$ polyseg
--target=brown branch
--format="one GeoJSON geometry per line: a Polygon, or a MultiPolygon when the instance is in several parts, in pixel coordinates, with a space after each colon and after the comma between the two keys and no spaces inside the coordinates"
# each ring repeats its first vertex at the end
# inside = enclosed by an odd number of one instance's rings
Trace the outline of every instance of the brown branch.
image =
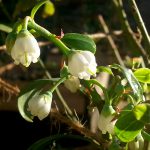
{"type": "Polygon", "coordinates": [[[74,121],[70,120],[64,116],[56,110],[55,109],[51,109],[51,113],[50,115],[63,123],[67,124],[68,126],[77,131],[81,134],[91,139],[93,139],[94,143],[95,141],[97,145],[102,145],[107,142],[103,140],[100,136],[96,134],[91,132],[90,130],[86,128],[78,121],[74,121]]]}
{"type": "Polygon", "coordinates": [[[0,86],[6,90],[7,91],[15,95],[18,95],[20,91],[18,87],[16,86],[11,85],[11,84],[6,81],[4,81],[4,80],[0,78],[0,86]]]}
{"type": "Polygon", "coordinates": [[[4,66],[0,67],[0,75],[7,71],[12,70],[15,66],[15,64],[11,63],[9,64],[8,64],[4,66]]]}
{"type": "Polygon", "coordinates": [[[98,17],[101,24],[105,33],[107,36],[107,38],[111,46],[118,61],[120,65],[124,66],[124,64],[118,50],[117,46],[116,46],[114,41],[110,34],[108,33],[110,33],[109,29],[102,16],[98,15],[100,16],[98,17]]]}
{"type": "Polygon", "coordinates": [[[118,13],[117,13],[119,17],[122,24],[123,32],[126,33],[127,37],[128,35],[128,40],[130,40],[134,47],[137,51],[141,52],[141,53],[145,59],[146,61],[147,59],[147,54],[145,50],[139,42],[136,37],[130,26],[129,21],[128,23],[126,12],[124,10],[122,0],[113,0],[113,3],[116,8],[118,13]]]}

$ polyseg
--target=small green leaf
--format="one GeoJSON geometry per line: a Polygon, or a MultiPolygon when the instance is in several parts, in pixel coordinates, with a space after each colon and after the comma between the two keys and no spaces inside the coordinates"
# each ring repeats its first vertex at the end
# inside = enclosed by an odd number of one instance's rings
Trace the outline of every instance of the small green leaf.
{"type": "Polygon", "coordinates": [[[42,88],[46,85],[54,82],[55,81],[59,80],[57,79],[50,79],[52,80],[47,79],[43,79],[41,80],[37,80],[31,83],[21,91],[18,97],[18,108],[21,115],[24,119],[30,122],[33,122],[33,117],[28,110],[28,103],[29,99],[33,97],[35,94],[39,94],[39,92],[41,89],[42,88]]]}
{"type": "Polygon", "coordinates": [[[140,102],[140,101],[144,101],[143,98],[143,90],[140,84],[134,75],[132,71],[132,70],[125,68],[117,64],[113,64],[115,65],[111,65],[111,67],[117,69],[121,71],[124,76],[127,80],[133,92],[135,103],[136,104],[140,102]]]}
{"type": "Polygon", "coordinates": [[[49,2],[49,0],[42,0],[38,2],[34,7],[31,12],[31,17],[33,20],[36,13],[41,6],[47,2],[49,2]]]}
{"type": "Polygon", "coordinates": [[[150,83],[150,69],[146,68],[139,68],[141,69],[137,69],[134,73],[135,76],[138,80],[139,81],[143,83],[150,83]]]}
{"type": "Polygon", "coordinates": [[[112,68],[110,68],[106,66],[98,66],[97,68],[97,72],[105,72],[111,75],[113,75],[113,73],[111,69],[112,68]]]}
{"type": "Polygon", "coordinates": [[[129,142],[133,140],[134,140],[135,137],[140,133],[144,126],[144,123],[138,120],[137,120],[132,111],[130,112],[129,112],[121,116],[118,120],[115,125],[115,129],[114,129],[116,134],[121,141],[124,142],[129,142]]]}
{"type": "Polygon", "coordinates": [[[61,40],[62,40],[62,43],[63,41],[66,45],[68,47],[75,50],[86,50],[91,52],[94,53],[96,52],[96,45],[94,41],[89,37],[88,36],[76,33],[67,33],[69,34],[65,34],[61,40]]]}
{"type": "Polygon", "coordinates": [[[12,28],[4,24],[0,24],[0,30],[5,32],[8,33],[12,31],[12,28]]]}
{"type": "Polygon", "coordinates": [[[143,137],[145,140],[150,141],[150,134],[143,130],[142,129],[142,133],[141,131],[143,137]]]}
{"type": "Polygon", "coordinates": [[[144,103],[142,104],[136,105],[133,110],[134,116],[135,114],[136,119],[142,121],[144,123],[150,123],[150,104],[146,103],[144,103]]]}

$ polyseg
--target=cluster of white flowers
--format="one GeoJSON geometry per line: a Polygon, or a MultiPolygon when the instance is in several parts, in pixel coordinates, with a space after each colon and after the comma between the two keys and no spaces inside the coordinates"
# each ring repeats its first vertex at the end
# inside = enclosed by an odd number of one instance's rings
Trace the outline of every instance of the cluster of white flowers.
{"type": "Polygon", "coordinates": [[[42,120],[46,117],[47,117],[50,112],[52,100],[52,95],[50,92],[47,96],[47,94],[38,95],[30,99],[28,103],[28,111],[30,111],[33,116],[37,116],[40,120],[42,120]]]}

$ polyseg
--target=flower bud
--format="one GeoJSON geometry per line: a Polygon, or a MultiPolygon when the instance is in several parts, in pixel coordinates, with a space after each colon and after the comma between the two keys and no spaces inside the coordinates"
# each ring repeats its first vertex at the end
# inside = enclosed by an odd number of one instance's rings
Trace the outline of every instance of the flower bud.
{"type": "Polygon", "coordinates": [[[114,134],[114,126],[116,122],[117,121],[112,119],[114,119],[114,115],[115,111],[112,106],[104,105],[104,106],[99,116],[98,127],[102,132],[103,134],[107,134],[105,133],[107,132],[111,134],[114,134]]]}
{"type": "Polygon", "coordinates": [[[89,51],[74,51],[73,54],[70,55],[68,59],[68,67],[69,71],[72,75],[81,79],[89,80],[91,75],[95,75],[96,73],[96,68],[97,66],[94,54],[89,51]]]}
{"type": "Polygon", "coordinates": [[[15,65],[20,63],[26,67],[27,67],[32,63],[30,62],[36,63],[38,60],[39,55],[40,57],[40,49],[36,40],[32,34],[27,30],[21,30],[17,36],[16,40],[11,50],[11,55],[14,60],[15,65]]]}
{"type": "Polygon", "coordinates": [[[16,41],[17,33],[12,31],[13,32],[10,32],[7,36],[5,44],[6,44],[6,48],[9,55],[11,52],[11,50],[14,45],[15,41],[16,41]]]}
{"type": "Polygon", "coordinates": [[[51,107],[52,99],[52,93],[50,92],[40,95],[38,95],[30,99],[28,103],[28,109],[31,113],[33,116],[37,116],[40,120],[42,120],[49,115],[51,107]]]}
{"type": "Polygon", "coordinates": [[[78,90],[80,86],[80,82],[78,78],[74,76],[72,76],[64,82],[65,87],[68,89],[73,93],[77,92],[77,90],[78,90]]]}

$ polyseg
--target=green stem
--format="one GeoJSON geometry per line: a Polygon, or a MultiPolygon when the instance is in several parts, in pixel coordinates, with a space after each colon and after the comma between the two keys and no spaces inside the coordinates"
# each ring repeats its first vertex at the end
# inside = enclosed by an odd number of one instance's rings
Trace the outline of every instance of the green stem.
{"type": "Polygon", "coordinates": [[[141,31],[143,38],[143,39],[145,43],[145,47],[149,55],[150,55],[150,42],[149,35],[146,28],[142,18],[139,11],[137,6],[135,0],[129,0],[129,2],[131,6],[131,8],[133,11],[132,10],[135,19],[137,23],[139,28],[141,31]]]}
{"type": "Polygon", "coordinates": [[[30,17],[28,16],[26,16],[23,21],[23,24],[22,29],[27,30],[29,19],[30,21],[30,17]]]}
{"type": "MultiPolygon", "coordinates": [[[[60,101],[65,109],[68,115],[72,117],[73,120],[77,121],[77,120],[74,116],[71,110],[62,96],[57,86],[56,88],[56,92],[58,96],[60,101]]],[[[47,78],[51,79],[52,78],[50,74],[46,68],[42,60],[40,59],[39,58],[39,62],[41,66],[44,70],[47,77],[47,78]]]]}
{"type": "Polygon", "coordinates": [[[36,31],[41,35],[45,37],[47,39],[52,42],[58,47],[59,47],[59,48],[63,53],[64,54],[67,56],[70,52],[70,50],[61,40],[56,37],[57,36],[53,34],[49,32],[49,31],[37,24],[32,20],[30,20],[30,23],[29,21],[28,26],[36,31]]]}
{"type": "Polygon", "coordinates": [[[107,91],[97,80],[93,79],[89,80],[89,82],[98,86],[101,88],[104,94],[105,98],[105,103],[109,105],[111,105],[111,100],[110,102],[109,97],[107,91]]]}
{"type": "Polygon", "coordinates": [[[60,84],[66,80],[66,77],[64,77],[62,78],[56,82],[56,84],[49,90],[53,93],[60,84]]]}

